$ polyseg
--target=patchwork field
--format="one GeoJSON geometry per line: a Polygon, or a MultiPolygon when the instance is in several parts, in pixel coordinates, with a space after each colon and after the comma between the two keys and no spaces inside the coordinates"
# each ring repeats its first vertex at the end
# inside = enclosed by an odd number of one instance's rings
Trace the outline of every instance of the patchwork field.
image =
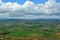
{"type": "Polygon", "coordinates": [[[22,20],[16,19],[18,20],[14,19],[9,19],[11,20],[0,20],[0,39],[2,40],[60,40],[60,20],[22,20]],[[2,36],[2,39],[1,38],[2,36]]]}

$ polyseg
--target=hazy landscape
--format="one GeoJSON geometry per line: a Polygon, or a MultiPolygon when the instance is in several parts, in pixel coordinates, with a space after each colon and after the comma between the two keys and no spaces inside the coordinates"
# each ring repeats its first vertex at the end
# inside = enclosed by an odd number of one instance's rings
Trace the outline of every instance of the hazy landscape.
{"type": "Polygon", "coordinates": [[[10,19],[6,20],[0,20],[0,35],[2,35],[3,39],[1,40],[60,40],[60,20],[54,19],[48,19],[50,20],[42,19],[33,20],[19,19],[10,19]]]}
{"type": "Polygon", "coordinates": [[[0,40],[60,40],[60,0],[0,0],[0,40]]]}

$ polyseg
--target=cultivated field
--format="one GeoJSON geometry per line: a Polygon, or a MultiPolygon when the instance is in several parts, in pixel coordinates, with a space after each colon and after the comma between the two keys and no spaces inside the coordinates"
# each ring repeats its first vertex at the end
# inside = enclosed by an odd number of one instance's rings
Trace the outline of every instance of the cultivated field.
{"type": "Polygon", "coordinates": [[[60,40],[60,20],[55,20],[57,19],[53,20],[39,20],[41,19],[37,20],[26,20],[22,19],[24,20],[15,19],[12,19],[8,20],[0,20],[0,39],[3,40],[60,40]]]}

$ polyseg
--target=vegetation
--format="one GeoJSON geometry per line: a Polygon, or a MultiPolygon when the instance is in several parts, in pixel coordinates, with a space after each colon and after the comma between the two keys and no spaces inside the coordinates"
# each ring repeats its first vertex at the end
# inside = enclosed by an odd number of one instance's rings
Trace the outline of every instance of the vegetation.
{"type": "Polygon", "coordinates": [[[12,19],[10,20],[0,20],[0,35],[6,36],[4,38],[4,40],[60,40],[60,20],[20,20],[16,19],[18,20],[14,19],[15,20],[12,19]],[[5,33],[4,35],[2,34],[5,33]]]}

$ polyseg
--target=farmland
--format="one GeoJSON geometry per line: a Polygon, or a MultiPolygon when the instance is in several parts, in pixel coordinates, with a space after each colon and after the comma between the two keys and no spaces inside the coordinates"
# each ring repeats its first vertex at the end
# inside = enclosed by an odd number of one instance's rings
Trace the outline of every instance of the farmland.
{"type": "Polygon", "coordinates": [[[3,40],[60,40],[60,20],[53,19],[53,20],[43,20],[42,19],[40,20],[40,19],[39,20],[25,20],[23,19],[23,20],[19,20],[19,19],[0,20],[0,35],[3,35],[4,38],[3,38],[3,40]],[[4,35],[3,35],[4,34],[4,35]]]}

